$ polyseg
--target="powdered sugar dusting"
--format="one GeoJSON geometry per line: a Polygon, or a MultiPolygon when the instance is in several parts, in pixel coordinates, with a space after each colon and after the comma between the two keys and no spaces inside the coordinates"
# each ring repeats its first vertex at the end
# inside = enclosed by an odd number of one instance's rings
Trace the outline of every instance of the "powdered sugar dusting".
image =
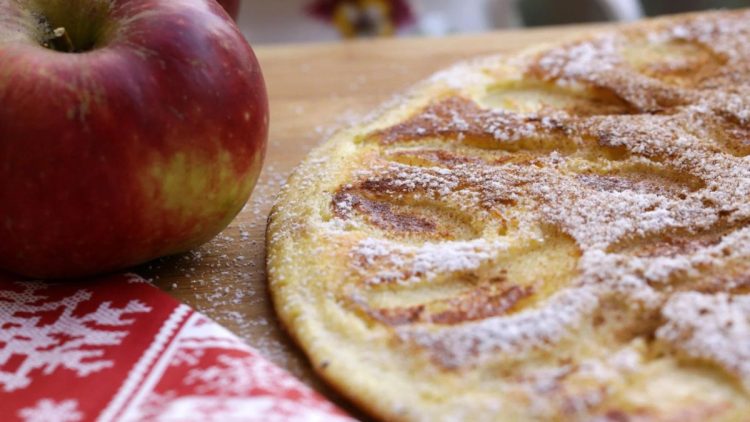
{"type": "Polygon", "coordinates": [[[468,356],[478,356],[480,361],[496,353],[511,354],[521,354],[545,347],[552,347],[575,328],[586,314],[595,308],[598,300],[591,287],[563,290],[550,299],[545,307],[531,310],[514,315],[489,318],[478,322],[470,322],[449,330],[436,330],[418,327],[401,330],[401,336],[414,341],[418,344],[439,350],[438,358],[444,366],[452,367],[465,365],[468,356]]]}
{"type": "Polygon", "coordinates": [[[716,363],[730,373],[738,375],[747,391],[750,391],[750,297],[729,295],[723,292],[711,295],[693,292],[675,294],[664,306],[663,311],[666,323],[656,331],[657,338],[677,351],[693,359],[704,360],[716,363]]]}
{"type": "Polygon", "coordinates": [[[575,43],[564,49],[552,50],[541,57],[538,64],[548,77],[561,80],[565,84],[581,79],[588,80],[594,74],[604,74],[617,69],[617,65],[621,62],[618,53],[618,48],[621,40],[613,34],[608,34],[591,40],[575,43]]]}
{"type": "Polygon", "coordinates": [[[394,283],[405,284],[414,283],[422,280],[431,281],[439,275],[446,275],[469,270],[475,270],[495,257],[499,251],[506,249],[507,245],[501,241],[489,242],[483,239],[437,243],[428,243],[418,246],[407,246],[383,239],[367,238],[355,246],[351,255],[358,271],[365,277],[368,284],[394,283]]]}

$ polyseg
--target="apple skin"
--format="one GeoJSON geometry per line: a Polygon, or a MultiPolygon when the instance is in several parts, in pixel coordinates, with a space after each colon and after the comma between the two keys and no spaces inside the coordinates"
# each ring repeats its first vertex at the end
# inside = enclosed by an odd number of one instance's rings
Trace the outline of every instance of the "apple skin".
{"type": "Polygon", "coordinates": [[[263,78],[255,55],[232,20],[213,0],[0,0],[0,225],[0,268],[25,276],[39,278],[65,278],[85,276],[122,269],[163,256],[183,252],[206,242],[222,230],[242,208],[257,181],[265,152],[268,127],[268,101],[263,78]],[[59,52],[42,46],[38,18],[48,12],[57,20],[50,27],[61,25],[59,17],[70,13],[68,24],[85,21],[99,38],[92,50],[78,53],[59,52]],[[106,3],[106,12],[95,9],[106,3]],[[36,7],[32,13],[25,5],[36,7]]]}
{"type": "Polygon", "coordinates": [[[240,0],[217,0],[224,8],[231,17],[236,20],[238,16],[240,4],[240,0]]]}

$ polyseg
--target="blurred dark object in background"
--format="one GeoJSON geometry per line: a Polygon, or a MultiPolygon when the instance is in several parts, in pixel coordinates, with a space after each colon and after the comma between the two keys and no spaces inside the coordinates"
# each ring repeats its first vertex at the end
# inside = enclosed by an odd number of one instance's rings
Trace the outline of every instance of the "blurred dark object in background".
{"type": "Polygon", "coordinates": [[[649,16],[654,16],[664,14],[669,14],[720,8],[740,8],[750,6],[750,1],[736,0],[682,0],[678,1],[670,0],[644,0],[642,2],[645,13],[649,16]]]}
{"type": "Polygon", "coordinates": [[[484,32],[496,29],[529,26],[554,25],[609,21],[628,21],[650,16],[712,9],[750,7],[750,0],[521,0],[272,0],[242,0],[239,22],[243,31],[252,43],[327,41],[373,36],[439,36],[456,33],[484,32]]]}
{"type": "Polygon", "coordinates": [[[413,23],[414,17],[410,3],[406,0],[315,0],[306,7],[309,14],[325,22],[333,24],[344,38],[379,36],[390,36],[396,33],[397,28],[413,23]]]}
{"type": "Polygon", "coordinates": [[[738,8],[750,6],[750,0],[641,0],[567,0],[563,1],[547,0],[520,0],[516,2],[521,20],[525,26],[535,26],[607,21],[625,21],[647,16],[653,16],[723,8],[738,8]]]}
{"type": "Polygon", "coordinates": [[[523,22],[526,26],[536,26],[565,24],[575,22],[596,22],[609,20],[604,6],[602,2],[597,0],[571,0],[561,1],[539,0],[520,0],[518,4],[520,15],[523,22]]]}

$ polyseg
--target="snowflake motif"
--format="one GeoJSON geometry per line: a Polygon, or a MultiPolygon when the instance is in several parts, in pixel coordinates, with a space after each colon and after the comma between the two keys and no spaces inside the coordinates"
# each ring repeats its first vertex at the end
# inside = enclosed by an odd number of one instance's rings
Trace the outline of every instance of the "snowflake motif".
{"type": "Polygon", "coordinates": [[[179,397],[163,404],[159,413],[143,414],[138,415],[138,420],[152,420],[181,421],[185,420],[218,421],[271,422],[353,422],[354,420],[345,415],[337,413],[333,407],[324,402],[320,402],[308,405],[285,397],[262,395],[263,396],[240,397],[192,396],[179,397]]]}
{"type": "Polygon", "coordinates": [[[78,409],[78,402],[73,399],[63,400],[59,402],[49,399],[42,399],[38,401],[34,407],[24,408],[18,412],[18,416],[25,422],[73,422],[83,420],[83,414],[78,409]]]}
{"type": "MultiPolygon", "coordinates": [[[[194,409],[197,414],[202,416],[200,417],[210,418],[229,413],[232,409],[231,405],[227,401],[226,399],[221,398],[207,399],[203,402],[197,400],[194,409]]],[[[209,395],[204,397],[210,397],[209,395]]]]}
{"type": "Polygon", "coordinates": [[[201,358],[204,354],[204,350],[198,349],[186,348],[185,347],[177,349],[172,359],[168,365],[172,367],[177,366],[197,366],[201,358]]]}
{"type": "Polygon", "coordinates": [[[300,387],[295,380],[287,376],[283,371],[261,358],[254,356],[240,356],[219,355],[217,359],[217,364],[209,367],[192,369],[184,380],[185,384],[195,386],[197,392],[224,395],[242,395],[256,389],[268,392],[277,392],[287,390],[296,390],[300,387]]]}
{"type": "Polygon", "coordinates": [[[178,399],[179,395],[176,391],[170,390],[161,394],[155,391],[151,391],[146,397],[140,406],[138,415],[136,419],[146,421],[158,420],[159,415],[163,413],[165,409],[169,404],[178,399]]]}
{"type": "Polygon", "coordinates": [[[189,371],[187,376],[184,381],[186,385],[195,385],[198,392],[203,393],[212,393],[220,395],[240,395],[245,394],[253,388],[259,380],[255,379],[251,370],[257,362],[257,359],[252,357],[235,357],[226,355],[222,355],[217,357],[218,364],[210,367],[193,369],[189,371]]]}
{"type": "Polygon", "coordinates": [[[128,334],[128,330],[113,330],[114,327],[124,327],[132,324],[134,319],[125,317],[132,314],[150,312],[152,308],[137,300],[130,300],[124,308],[113,308],[111,302],[101,302],[95,311],[85,314],[75,313],[79,306],[92,298],[92,292],[85,290],[79,290],[69,296],[53,300],[38,293],[47,287],[42,283],[16,283],[22,290],[0,289],[0,319],[3,323],[3,328],[0,332],[0,368],[12,359],[22,358],[20,364],[11,372],[0,370],[0,391],[11,392],[28,387],[32,383],[31,372],[39,370],[46,376],[61,368],[71,370],[80,378],[114,365],[113,361],[104,358],[106,347],[119,345],[128,334]],[[48,322],[42,319],[54,315],[54,321],[48,322]]]}

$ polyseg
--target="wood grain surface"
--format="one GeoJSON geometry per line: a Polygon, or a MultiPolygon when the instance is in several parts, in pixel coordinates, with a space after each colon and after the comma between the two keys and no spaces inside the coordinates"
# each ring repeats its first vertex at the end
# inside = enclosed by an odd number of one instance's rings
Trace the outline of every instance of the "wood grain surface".
{"type": "Polygon", "coordinates": [[[315,145],[321,142],[336,128],[350,123],[396,93],[434,72],[454,62],[474,56],[515,51],[539,43],[557,41],[602,28],[588,25],[499,32],[478,35],[425,39],[395,39],[360,41],[343,43],[271,46],[255,46],[268,86],[271,109],[271,126],[268,149],[263,173],[247,206],[224,232],[208,244],[190,253],[157,261],[139,268],[138,272],[178,299],[211,317],[240,336],[270,359],[342,406],[357,413],[317,379],[301,351],[292,344],[275,318],[269,297],[264,269],[264,244],[266,219],[275,195],[289,173],[315,145]]]}

